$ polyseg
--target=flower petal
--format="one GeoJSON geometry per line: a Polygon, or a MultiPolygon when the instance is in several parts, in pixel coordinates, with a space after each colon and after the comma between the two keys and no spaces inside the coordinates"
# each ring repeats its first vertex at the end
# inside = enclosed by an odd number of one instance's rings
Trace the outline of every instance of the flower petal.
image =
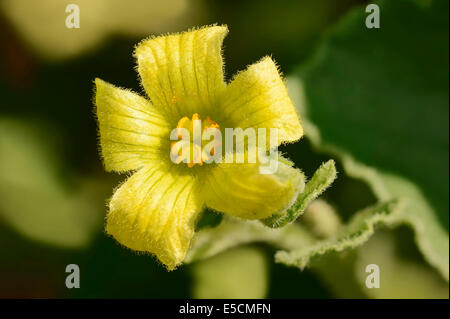
{"type": "Polygon", "coordinates": [[[216,98],[225,88],[223,77],[223,63],[221,53],[222,42],[228,31],[227,26],[212,26],[178,34],[157,37],[145,40],[138,45],[135,52],[138,64],[138,71],[141,77],[142,83],[153,104],[165,111],[175,124],[182,116],[190,116],[195,113],[199,113],[203,117],[207,115],[209,109],[216,104],[216,98]]]}
{"type": "Polygon", "coordinates": [[[265,57],[260,61],[248,67],[248,69],[238,74],[234,79],[227,87],[222,97],[220,106],[223,110],[225,118],[228,118],[227,127],[240,127],[244,129],[249,127],[258,128],[277,128],[279,144],[286,142],[294,142],[301,138],[304,133],[294,106],[289,96],[283,80],[281,78],[276,65],[270,57],[265,57]]]}
{"type": "Polygon", "coordinates": [[[107,219],[106,231],[122,244],[134,250],[149,252],[154,254],[170,271],[182,262],[188,249],[190,241],[194,234],[194,229],[197,216],[202,209],[203,203],[199,198],[198,187],[191,175],[181,175],[175,171],[175,166],[164,166],[148,168],[143,168],[130,177],[114,194],[109,205],[110,209],[107,219]]]}
{"type": "Polygon", "coordinates": [[[207,206],[215,210],[246,219],[260,219],[268,217],[275,213],[283,210],[292,205],[298,194],[303,191],[305,185],[303,173],[299,170],[292,167],[290,162],[282,158],[278,162],[278,168],[273,174],[260,174],[260,164],[256,163],[229,164],[225,163],[218,164],[211,172],[205,183],[204,191],[207,206]]]}
{"type": "Polygon", "coordinates": [[[97,78],[95,81],[96,86],[95,101],[99,127],[101,150],[107,172],[113,170],[118,172],[122,172],[136,169],[153,160],[160,158],[161,147],[169,143],[163,143],[163,140],[168,138],[170,130],[168,124],[163,116],[144,98],[130,91],[118,88],[97,78]]]}

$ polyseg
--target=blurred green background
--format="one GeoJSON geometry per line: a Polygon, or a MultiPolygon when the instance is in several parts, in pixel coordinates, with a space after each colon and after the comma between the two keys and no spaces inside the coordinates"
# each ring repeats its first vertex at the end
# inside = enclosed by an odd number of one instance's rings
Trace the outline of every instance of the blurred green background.
{"type": "MultiPolygon", "coordinates": [[[[122,247],[103,232],[107,201],[115,186],[126,177],[104,172],[98,152],[97,131],[92,102],[93,80],[97,76],[111,83],[141,92],[132,55],[135,44],[149,35],[183,30],[213,23],[228,24],[230,32],[223,44],[227,78],[268,54],[272,55],[285,75],[294,74],[312,59],[330,30],[353,10],[364,11],[366,0],[290,0],[208,1],[204,0],[126,1],[0,0],[0,285],[0,297],[76,298],[105,297],[138,298],[235,297],[304,298],[369,297],[359,292],[343,293],[334,287],[332,272],[293,269],[273,262],[274,249],[264,244],[248,245],[228,251],[203,262],[183,266],[169,273],[151,256],[138,254],[122,247]],[[69,290],[65,286],[65,266],[74,263],[81,268],[81,288],[69,290]],[[67,29],[64,24],[66,17],[65,8],[70,2],[80,6],[81,29],[67,29]],[[218,278],[225,278],[224,282],[211,282],[218,278]]],[[[345,222],[354,212],[376,201],[374,194],[363,181],[347,175],[338,161],[339,177],[324,198],[335,206],[345,222]]],[[[394,243],[381,246],[388,251],[377,249],[378,242],[368,246],[376,253],[388,256],[395,249],[431,272],[415,246],[409,229],[401,227],[392,232],[380,233],[380,241],[394,243]]],[[[330,155],[318,152],[307,138],[283,149],[309,177],[330,155]]],[[[448,135],[448,120],[430,134],[448,135]]],[[[441,214],[441,221],[448,231],[448,218],[441,214]]],[[[448,165],[448,137],[444,145],[448,165]]],[[[440,281],[436,275],[430,273],[430,280],[440,281]]],[[[443,288],[448,290],[448,284],[439,283],[443,288]]],[[[445,176],[448,190],[448,169],[445,176]]],[[[403,166],[400,158],[397,166],[403,166]]]]}

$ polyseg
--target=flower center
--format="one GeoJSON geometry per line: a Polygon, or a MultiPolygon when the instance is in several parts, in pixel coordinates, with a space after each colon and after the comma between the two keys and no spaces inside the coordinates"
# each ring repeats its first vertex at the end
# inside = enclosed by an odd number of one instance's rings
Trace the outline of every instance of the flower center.
{"type": "Polygon", "coordinates": [[[200,166],[205,162],[209,163],[215,153],[215,149],[221,146],[220,126],[208,116],[203,121],[198,113],[192,114],[192,120],[185,116],[179,120],[176,129],[176,135],[179,140],[171,143],[171,157],[176,164],[183,162],[190,168],[197,164],[200,166]]]}

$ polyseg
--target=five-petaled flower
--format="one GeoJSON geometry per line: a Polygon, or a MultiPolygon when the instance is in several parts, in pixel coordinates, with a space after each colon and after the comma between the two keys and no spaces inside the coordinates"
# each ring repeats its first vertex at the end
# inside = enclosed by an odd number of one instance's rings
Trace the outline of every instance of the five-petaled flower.
{"type": "Polygon", "coordinates": [[[278,144],[297,141],[303,133],[297,114],[276,66],[270,57],[266,57],[241,72],[228,84],[224,80],[221,49],[223,40],[228,31],[227,26],[210,26],[182,33],[150,38],[140,43],[135,50],[140,78],[149,99],[96,79],[95,101],[99,127],[101,150],[106,171],[134,172],[115,192],[109,204],[106,231],[122,244],[134,250],[153,253],[169,269],[173,269],[183,261],[194,233],[195,223],[205,207],[246,219],[262,219],[288,208],[304,186],[304,178],[301,171],[292,167],[292,163],[280,156],[277,172],[269,175],[260,174],[259,169],[260,163],[217,163],[198,165],[177,164],[170,160],[170,150],[172,142],[169,137],[171,130],[194,116],[210,120],[217,128],[278,128],[278,144]]]}

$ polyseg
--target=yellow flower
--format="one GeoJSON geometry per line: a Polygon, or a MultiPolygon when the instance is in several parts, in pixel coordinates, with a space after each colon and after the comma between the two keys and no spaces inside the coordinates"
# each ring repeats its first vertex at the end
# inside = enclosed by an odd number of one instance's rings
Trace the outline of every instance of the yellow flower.
{"type": "Polygon", "coordinates": [[[290,206],[304,186],[304,177],[301,171],[292,167],[292,163],[280,156],[276,172],[272,174],[261,174],[259,170],[261,163],[217,163],[198,165],[187,165],[171,161],[170,154],[172,143],[170,133],[175,127],[189,127],[187,123],[196,118],[208,119],[208,126],[223,128],[278,128],[277,145],[298,140],[303,132],[298,117],[276,65],[270,57],[266,57],[239,73],[229,84],[225,83],[223,74],[222,43],[228,31],[227,26],[211,26],[182,33],[156,37],[145,40],[136,47],[135,55],[142,84],[150,100],[124,89],[118,88],[99,79],[95,80],[96,87],[95,100],[99,127],[101,150],[106,170],[119,172],[136,171],[115,192],[109,204],[106,231],[122,244],[134,250],[153,253],[170,271],[183,261],[194,233],[194,228],[199,215],[205,207],[246,219],[263,219],[290,206]]]}

